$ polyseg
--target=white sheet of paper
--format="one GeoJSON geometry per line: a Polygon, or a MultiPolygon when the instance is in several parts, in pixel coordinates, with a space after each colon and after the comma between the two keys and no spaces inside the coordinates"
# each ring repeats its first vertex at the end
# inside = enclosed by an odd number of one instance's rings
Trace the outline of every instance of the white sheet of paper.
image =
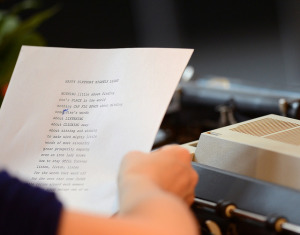
{"type": "Polygon", "coordinates": [[[111,214],[118,209],[116,179],[120,162],[125,153],[132,150],[150,151],[161,121],[176,87],[193,51],[192,49],[174,49],[144,48],[122,49],[80,49],[33,47],[24,46],[21,50],[6,96],[0,111],[0,167],[21,178],[35,185],[54,190],[65,206],[70,208],[105,214],[111,214]]]}

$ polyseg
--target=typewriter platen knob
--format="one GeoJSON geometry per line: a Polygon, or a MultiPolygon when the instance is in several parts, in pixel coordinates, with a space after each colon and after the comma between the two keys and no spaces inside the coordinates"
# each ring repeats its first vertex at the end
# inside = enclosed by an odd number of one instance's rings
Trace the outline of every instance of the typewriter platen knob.
{"type": "Polygon", "coordinates": [[[275,215],[271,215],[267,217],[267,219],[266,223],[268,228],[272,230],[277,232],[281,232],[282,230],[282,225],[287,222],[287,219],[281,216],[275,215]]]}
{"type": "Polygon", "coordinates": [[[233,203],[229,201],[224,200],[220,200],[217,204],[216,211],[219,215],[225,218],[229,218],[232,217],[232,213],[231,212],[236,209],[236,205],[233,203]]]}

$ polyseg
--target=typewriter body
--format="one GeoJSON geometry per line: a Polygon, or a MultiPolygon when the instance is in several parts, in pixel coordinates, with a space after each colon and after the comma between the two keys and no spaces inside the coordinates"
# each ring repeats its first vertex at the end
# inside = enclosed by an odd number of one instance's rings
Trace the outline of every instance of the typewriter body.
{"type": "Polygon", "coordinates": [[[195,191],[195,203],[191,206],[199,223],[202,234],[241,234],[245,235],[256,234],[300,234],[300,153],[297,149],[300,144],[300,121],[275,115],[269,115],[263,117],[202,133],[198,141],[192,142],[182,145],[188,149],[193,156],[193,166],[200,178],[195,191]]]}

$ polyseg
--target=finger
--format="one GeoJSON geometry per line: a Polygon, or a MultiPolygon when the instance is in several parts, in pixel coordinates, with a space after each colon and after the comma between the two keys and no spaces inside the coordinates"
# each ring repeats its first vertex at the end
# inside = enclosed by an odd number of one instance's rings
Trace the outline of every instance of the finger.
{"type": "Polygon", "coordinates": [[[184,189],[186,190],[181,192],[181,196],[179,195],[188,205],[191,205],[193,203],[195,195],[195,189],[191,183],[189,186],[184,189]]]}
{"type": "Polygon", "coordinates": [[[186,198],[185,201],[190,207],[194,202],[195,200],[195,194],[190,194],[192,195],[188,195],[190,196],[186,198]]]}
{"type": "Polygon", "coordinates": [[[187,202],[190,206],[191,205],[194,203],[195,193],[195,189],[197,185],[199,178],[199,176],[197,172],[193,169],[191,177],[191,187],[193,188],[193,192],[187,200],[187,202]]]}
{"type": "Polygon", "coordinates": [[[195,170],[192,169],[187,167],[183,167],[182,169],[185,169],[176,180],[177,181],[173,183],[175,184],[170,185],[170,188],[167,187],[166,189],[172,192],[184,200],[188,202],[192,198],[194,197],[195,187],[198,181],[198,175],[195,170]]]}
{"type": "Polygon", "coordinates": [[[179,159],[184,162],[189,163],[191,162],[192,158],[188,150],[178,145],[167,145],[157,150],[159,151],[153,152],[156,154],[164,154],[169,156],[173,156],[175,158],[179,159]]]}
{"type": "Polygon", "coordinates": [[[193,169],[192,170],[191,175],[192,173],[191,178],[191,183],[194,188],[195,188],[199,180],[199,176],[197,172],[193,169]]]}
{"type": "Polygon", "coordinates": [[[193,203],[195,195],[195,188],[198,182],[198,175],[196,171],[194,170],[192,170],[191,172],[190,170],[189,186],[189,190],[186,191],[187,194],[185,196],[185,200],[190,206],[193,203]]]}

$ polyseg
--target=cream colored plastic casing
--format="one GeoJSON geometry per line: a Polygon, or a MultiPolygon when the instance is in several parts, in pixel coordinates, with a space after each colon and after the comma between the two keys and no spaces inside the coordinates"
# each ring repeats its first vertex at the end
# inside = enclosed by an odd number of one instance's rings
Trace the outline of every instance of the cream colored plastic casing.
{"type": "Polygon", "coordinates": [[[275,115],[268,115],[259,118],[206,132],[201,134],[195,152],[194,161],[206,165],[247,176],[270,182],[300,190],[300,121],[293,119],[275,115]]]}

